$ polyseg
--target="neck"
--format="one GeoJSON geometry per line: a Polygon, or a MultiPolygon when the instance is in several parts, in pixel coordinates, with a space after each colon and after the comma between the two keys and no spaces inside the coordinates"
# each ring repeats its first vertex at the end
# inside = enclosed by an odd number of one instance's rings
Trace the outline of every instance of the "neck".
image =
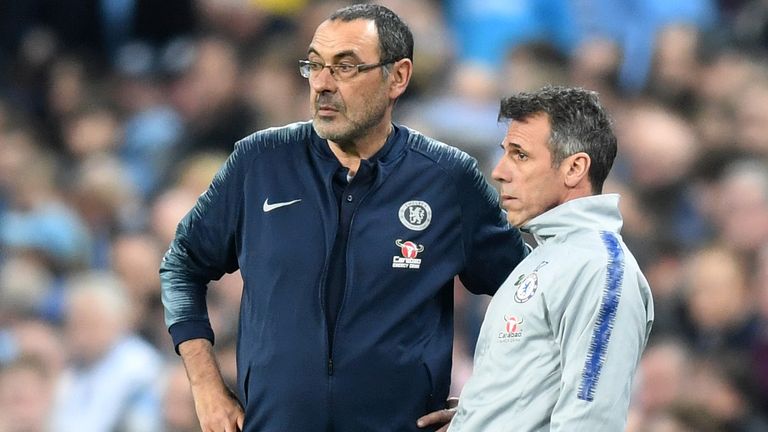
{"type": "Polygon", "coordinates": [[[377,126],[366,135],[352,141],[340,143],[328,140],[330,148],[343,166],[349,169],[350,175],[354,176],[360,165],[361,159],[369,159],[379,151],[385,144],[393,129],[392,125],[390,121],[386,121],[377,126]]]}
{"type": "Polygon", "coordinates": [[[560,200],[560,204],[576,199],[590,196],[595,195],[592,191],[591,186],[588,182],[582,182],[575,187],[567,189],[564,193],[560,200]]]}

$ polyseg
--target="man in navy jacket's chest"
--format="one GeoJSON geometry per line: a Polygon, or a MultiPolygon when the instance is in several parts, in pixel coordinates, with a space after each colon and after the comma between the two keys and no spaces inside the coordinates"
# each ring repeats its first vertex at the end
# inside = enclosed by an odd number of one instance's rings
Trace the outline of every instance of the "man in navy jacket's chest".
{"type": "Polygon", "coordinates": [[[495,192],[484,180],[472,157],[391,121],[391,109],[410,79],[412,45],[383,47],[378,43],[381,19],[401,32],[408,30],[394,14],[379,5],[357,5],[343,9],[319,26],[301,69],[310,84],[314,120],[259,132],[241,141],[193,210],[185,217],[161,266],[167,325],[187,368],[201,424],[211,430],[234,430],[245,421],[245,431],[416,431],[416,418],[444,406],[450,382],[454,275],[458,275],[471,292],[492,294],[526,252],[518,232],[510,228],[499,208],[495,192]],[[213,340],[205,304],[206,282],[239,268],[244,280],[238,339],[238,400],[224,387],[210,347],[213,340]]]}

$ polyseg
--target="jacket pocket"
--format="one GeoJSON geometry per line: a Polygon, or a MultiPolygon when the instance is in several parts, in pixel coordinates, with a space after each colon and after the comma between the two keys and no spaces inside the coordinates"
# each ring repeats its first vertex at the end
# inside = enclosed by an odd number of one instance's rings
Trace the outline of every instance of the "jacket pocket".
{"type": "Polygon", "coordinates": [[[242,403],[245,407],[247,405],[249,397],[249,384],[251,376],[251,368],[252,367],[248,366],[243,375],[242,381],[240,385],[240,394],[242,403]]]}
{"type": "Polygon", "coordinates": [[[422,362],[423,369],[425,374],[428,386],[427,387],[429,390],[426,401],[426,412],[430,412],[441,408],[439,403],[435,397],[435,390],[433,373],[429,366],[426,362],[422,362]]]}

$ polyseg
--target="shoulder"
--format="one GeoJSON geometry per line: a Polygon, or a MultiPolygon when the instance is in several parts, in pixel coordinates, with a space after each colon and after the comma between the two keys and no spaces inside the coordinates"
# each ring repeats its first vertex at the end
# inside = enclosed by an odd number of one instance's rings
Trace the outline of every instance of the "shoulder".
{"type": "Polygon", "coordinates": [[[548,243],[534,249],[535,256],[539,256],[540,260],[548,263],[539,270],[539,277],[547,282],[546,286],[551,285],[555,294],[567,298],[572,296],[579,292],[585,291],[590,292],[595,283],[602,283],[607,273],[609,265],[608,256],[603,246],[597,238],[583,238],[577,241],[575,239],[564,243],[548,243]],[[563,285],[567,285],[567,289],[562,289],[563,285]]]}
{"type": "Polygon", "coordinates": [[[497,206],[494,201],[495,197],[495,192],[487,182],[479,167],[476,159],[460,149],[424,135],[417,131],[407,128],[408,135],[407,140],[407,148],[413,153],[418,155],[445,175],[455,185],[462,200],[481,200],[488,201],[497,206]]]}
{"type": "Polygon", "coordinates": [[[477,165],[476,160],[465,152],[457,148],[427,136],[413,129],[404,126],[400,126],[406,129],[407,135],[407,145],[409,150],[424,157],[440,167],[450,173],[464,173],[475,170],[477,165]]]}
{"type": "Polygon", "coordinates": [[[562,285],[562,281],[568,281],[571,294],[582,291],[595,293],[593,289],[594,285],[603,286],[610,284],[620,284],[627,265],[632,269],[636,265],[631,254],[627,254],[621,240],[615,235],[602,232],[590,232],[571,236],[567,242],[543,245],[542,251],[552,265],[549,270],[552,274],[552,282],[557,286],[562,285]]]}
{"type": "Polygon", "coordinates": [[[302,143],[311,137],[312,126],[310,121],[292,123],[284,126],[267,128],[256,132],[238,141],[235,145],[235,153],[244,154],[260,154],[274,149],[283,148],[293,145],[302,143]]]}
{"type": "Polygon", "coordinates": [[[245,137],[236,142],[233,150],[223,168],[219,172],[217,176],[220,180],[227,177],[241,175],[252,167],[254,162],[270,154],[275,155],[288,152],[299,147],[305,147],[311,138],[312,125],[310,121],[293,123],[283,126],[260,130],[245,137]]]}

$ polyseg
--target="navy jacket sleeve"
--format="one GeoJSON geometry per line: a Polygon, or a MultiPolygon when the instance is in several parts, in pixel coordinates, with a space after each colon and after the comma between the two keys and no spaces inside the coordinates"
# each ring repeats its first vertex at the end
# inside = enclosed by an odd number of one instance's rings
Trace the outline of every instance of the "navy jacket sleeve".
{"type": "Polygon", "coordinates": [[[177,350],[180,343],[190,339],[205,338],[213,342],[214,338],[207,313],[206,296],[208,282],[218,279],[225,273],[230,273],[238,269],[236,242],[242,203],[242,194],[247,140],[243,140],[237,144],[233,152],[214,178],[207,191],[199,197],[196,204],[178,225],[176,235],[162,261],[160,269],[162,300],[165,312],[165,321],[177,350]]]}
{"type": "Polygon", "coordinates": [[[467,156],[457,166],[459,197],[462,209],[462,235],[464,244],[466,261],[463,271],[458,276],[470,292],[493,295],[519,262],[527,255],[528,250],[518,229],[510,226],[504,213],[501,209],[497,192],[486,180],[478,168],[476,160],[467,156]]]}

